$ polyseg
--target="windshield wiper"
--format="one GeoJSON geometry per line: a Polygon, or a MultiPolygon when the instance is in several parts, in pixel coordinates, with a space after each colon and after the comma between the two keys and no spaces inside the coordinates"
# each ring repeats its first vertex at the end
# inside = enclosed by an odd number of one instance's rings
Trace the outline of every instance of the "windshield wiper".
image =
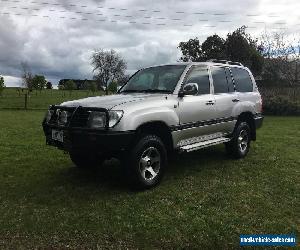
{"type": "Polygon", "coordinates": [[[128,93],[133,92],[133,93],[137,92],[144,93],[171,93],[173,92],[169,90],[155,89],[148,89],[142,90],[130,89],[126,89],[120,92],[121,93],[128,93]]]}
{"type": "Polygon", "coordinates": [[[143,91],[132,89],[127,89],[123,90],[119,93],[124,93],[137,92],[141,92],[143,91]]]}
{"type": "Polygon", "coordinates": [[[142,90],[142,92],[153,93],[171,93],[173,92],[169,90],[155,89],[145,89],[147,90],[142,90]]]}

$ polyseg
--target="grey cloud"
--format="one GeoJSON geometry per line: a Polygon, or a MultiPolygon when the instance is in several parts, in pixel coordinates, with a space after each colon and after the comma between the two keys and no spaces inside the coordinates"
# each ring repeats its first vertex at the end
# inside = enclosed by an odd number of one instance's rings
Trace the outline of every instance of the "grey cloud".
{"type": "MultiPolygon", "coordinates": [[[[62,78],[92,78],[90,63],[90,57],[93,50],[98,48],[115,49],[122,54],[128,63],[128,71],[132,72],[142,67],[173,62],[179,58],[177,46],[179,42],[197,36],[202,40],[207,36],[216,33],[224,36],[229,32],[244,24],[251,26],[259,26],[259,24],[253,24],[254,21],[269,20],[268,18],[259,16],[247,16],[247,14],[259,14],[272,11],[271,5],[267,5],[267,9],[262,9],[262,2],[258,0],[251,0],[242,1],[232,0],[224,1],[220,0],[210,1],[189,0],[185,1],[173,0],[162,1],[134,0],[104,1],[93,0],[81,2],[71,0],[54,2],[54,0],[48,1],[51,5],[43,5],[44,0],[34,4],[19,3],[5,2],[0,2],[0,74],[20,77],[20,62],[26,60],[35,74],[45,74],[47,78],[56,81],[62,78]],[[11,15],[3,15],[2,12],[11,12],[11,15]],[[21,16],[12,15],[16,13],[22,13],[21,16]],[[30,9],[21,9],[25,6],[30,9]],[[101,6],[105,8],[96,8],[101,6]]],[[[271,20],[287,20],[283,16],[271,20]]]]}

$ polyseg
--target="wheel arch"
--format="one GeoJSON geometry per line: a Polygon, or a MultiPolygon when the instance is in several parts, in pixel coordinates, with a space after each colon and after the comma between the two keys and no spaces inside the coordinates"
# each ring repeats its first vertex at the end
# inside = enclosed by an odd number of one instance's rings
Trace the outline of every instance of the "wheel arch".
{"type": "Polygon", "coordinates": [[[236,126],[241,122],[247,122],[250,128],[251,136],[251,140],[256,140],[256,128],[255,124],[254,115],[250,112],[242,112],[238,117],[237,121],[236,126]]]}
{"type": "Polygon", "coordinates": [[[173,150],[173,140],[170,128],[169,127],[165,122],[159,121],[150,121],[142,124],[137,128],[136,133],[137,139],[144,134],[153,134],[157,136],[161,139],[165,146],[167,151],[169,152],[173,150]]]}

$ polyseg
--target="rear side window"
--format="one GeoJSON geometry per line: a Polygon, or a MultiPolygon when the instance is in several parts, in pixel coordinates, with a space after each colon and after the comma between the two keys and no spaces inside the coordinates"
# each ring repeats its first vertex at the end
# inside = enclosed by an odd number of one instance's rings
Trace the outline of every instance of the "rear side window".
{"type": "Polygon", "coordinates": [[[227,80],[225,72],[225,68],[219,67],[212,67],[211,69],[213,81],[214,87],[214,92],[215,94],[222,93],[227,93],[229,92],[227,80]]]}
{"type": "Polygon", "coordinates": [[[233,76],[236,88],[236,91],[241,92],[252,92],[253,90],[253,84],[249,74],[247,70],[240,68],[232,67],[231,69],[233,76]]]}
{"type": "Polygon", "coordinates": [[[210,92],[210,83],[209,79],[208,72],[207,68],[203,67],[193,67],[191,71],[188,75],[184,83],[184,84],[191,83],[197,83],[198,87],[198,95],[205,94],[209,94],[210,92]]]}

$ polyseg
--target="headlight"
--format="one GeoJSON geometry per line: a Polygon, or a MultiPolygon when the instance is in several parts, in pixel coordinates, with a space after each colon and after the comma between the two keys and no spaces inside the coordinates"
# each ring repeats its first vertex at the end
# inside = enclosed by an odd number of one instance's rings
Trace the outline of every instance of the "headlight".
{"type": "MultiPolygon", "coordinates": [[[[105,127],[106,125],[106,116],[105,112],[102,112],[94,111],[92,112],[91,112],[89,117],[88,124],[90,128],[100,129],[105,127]]],[[[109,111],[109,119],[108,123],[109,127],[113,127],[114,126],[119,122],[123,115],[123,111],[109,111]]]]}
{"type": "Polygon", "coordinates": [[[89,127],[98,129],[100,128],[104,128],[106,124],[106,114],[103,112],[99,112],[95,111],[90,113],[89,119],[88,121],[89,127]]]}
{"type": "Polygon", "coordinates": [[[114,126],[119,122],[123,115],[123,111],[109,111],[109,127],[113,127],[114,126]]]}
{"type": "Polygon", "coordinates": [[[66,111],[57,110],[58,112],[57,111],[58,117],[58,124],[61,125],[65,125],[68,121],[68,119],[69,113],[66,111]]]}
{"type": "Polygon", "coordinates": [[[45,118],[47,123],[50,121],[54,112],[53,110],[48,110],[46,113],[45,118]]]}

